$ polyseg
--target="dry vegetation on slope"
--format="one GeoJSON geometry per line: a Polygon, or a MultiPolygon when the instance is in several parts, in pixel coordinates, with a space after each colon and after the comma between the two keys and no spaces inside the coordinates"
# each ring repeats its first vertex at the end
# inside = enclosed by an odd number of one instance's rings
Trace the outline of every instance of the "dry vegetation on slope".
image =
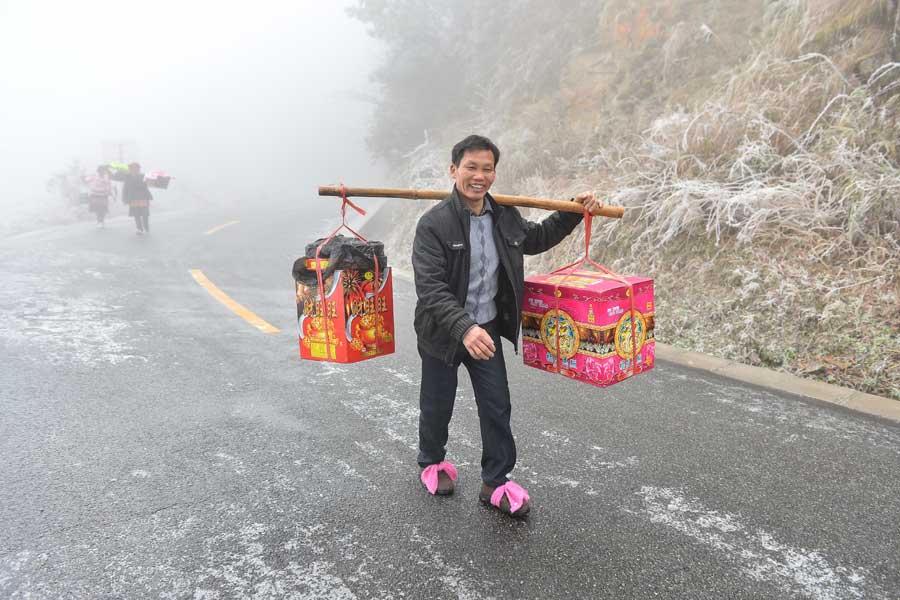
{"type": "MultiPolygon", "coordinates": [[[[383,112],[373,133],[373,149],[392,156],[410,186],[446,188],[449,146],[474,130],[493,137],[504,151],[496,190],[564,198],[581,189],[595,189],[612,203],[628,207],[626,220],[595,225],[591,255],[621,272],[647,274],[657,279],[658,339],[678,346],[786,371],[900,399],[900,125],[900,7],[897,0],[778,0],[762,2],[687,0],[610,0],[606,3],[572,2],[566,14],[550,15],[546,3],[524,2],[512,8],[474,1],[442,16],[442,31],[479,23],[483,30],[504,31],[486,46],[475,31],[433,41],[432,54],[459,70],[455,87],[441,91],[443,118],[430,121],[383,112]],[[378,132],[399,118],[427,137],[382,139],[378,132]],[[479,67],[467,62],[482,54],[496,61],[479,67]],[[455,43],[469,43],[466,49],[451,53],[455,43]],[[565,48],[554,47],[564,29],[565,48]]],[[[555,250],[529,262],[535,272],[563,264],[579,252],[584,240],[574,237],[555,250]]],[[[406,2],[360,2],[359,16],[373,23],[406,2]]],[[[410,227],[401,227],[390,246],[398,262],[408,255],[410,227]]],[[[393,87],[389,65],[380,75],[388,103],[403,87],[393,87]]],[[[388,38],[389,44],[406,52],[417,43],[404,38],[405,47],[388,38]]]]}

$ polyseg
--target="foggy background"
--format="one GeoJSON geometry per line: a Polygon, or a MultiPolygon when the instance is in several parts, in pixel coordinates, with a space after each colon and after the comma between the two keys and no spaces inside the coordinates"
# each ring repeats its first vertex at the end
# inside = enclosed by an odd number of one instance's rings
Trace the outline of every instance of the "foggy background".
{"type": "Polygon", "coordinates": [[[386,182],[364,146],[373,105],[362,98],[369,92],[369,72],[381,59],[384,50],[344,11],[349,2],[330,2],[261,0],[240,6],[206,0],[129,3],[90,0],[75,2],[0,2],[0,234],[28,228],[36,221],[53,222],[53,215],[66,208],[58,193],[47,191],[47,180],[77,159],[89,173],[100,163],[116,159],[117,144],[123,143],[126,161],[139,160],[144,171],[163,170],[176,177],[168,190],[155,190],[156,208],[165,210],[190,205],[260,202],[290,205],[311,199],[309,210],[334,210],[334,200],[315,200],[315,186],[343,181],[361,186],[386,182]]]}

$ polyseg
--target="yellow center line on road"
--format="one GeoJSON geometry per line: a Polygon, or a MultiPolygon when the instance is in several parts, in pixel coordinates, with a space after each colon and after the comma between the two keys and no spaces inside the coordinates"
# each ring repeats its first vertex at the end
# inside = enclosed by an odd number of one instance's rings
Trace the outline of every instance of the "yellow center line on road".
{"type": "Polygon", "coordinates": [[[205,235],[211,235],[223,229],[232,225],[238,224],[241,221],[235,220],[236,221],[231,221],[217,226],[212,228],[205,232],[205,235]]]}
{"type": "Polygon", "coordinates": [[[267,322],[234,300],[222,291],[203,274],[201,270],[191,268],[190,272],[193,278],[214,297],[233,312],[264,333],[278,333],[280,330],[267,322]]]}

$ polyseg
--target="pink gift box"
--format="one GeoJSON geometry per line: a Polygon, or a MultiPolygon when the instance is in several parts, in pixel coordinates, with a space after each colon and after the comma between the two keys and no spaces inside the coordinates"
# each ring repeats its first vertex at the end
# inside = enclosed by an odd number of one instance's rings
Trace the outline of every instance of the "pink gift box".
{"type": "Polygon", "coordinates": [[[522,312],[523,356],[526,365],[599,386],[608,386],[653,368],[655,354],[653,280],[641,277],[626,277],[634,293],[634,319],[637,325],[632,339],[631,301],[628,287],[620,281],[595,271],[576,270],[568,273],[551,273],[526,278],[522,312]],[[635,342],[638,350],[635,355],[632,348],[635,342]]]}

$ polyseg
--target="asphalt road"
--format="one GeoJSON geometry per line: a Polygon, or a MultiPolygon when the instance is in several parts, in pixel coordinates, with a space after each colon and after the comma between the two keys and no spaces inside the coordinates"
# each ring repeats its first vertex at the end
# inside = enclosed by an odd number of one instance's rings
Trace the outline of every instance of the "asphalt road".
{"type": "Polygon", "coordinates": [[[520,461],[512,476],[529,490],[535,506],[527,520],[510,519],[478,504],[480,437],[469,381],[462,375],[448,456],[460,469],[458,492],[449,498],[428,497],[417,480],[416,445],[418,362],[411,322],[414,291],[403,279],[395,280],[396,354],[351,366],[299,361],[290,266],[308,242],[328,232],[329,225],[296,209],[178,212],[154,215],[152,235],[138,238],[125,218],[114,219],[105,231],[86,223],[53,228],[0,242],[0,598],[817,598],[900,598],[900,427],[886,422],[660,362],[653,371],[605,390],[526,368],[506,345],[520,461]],[[264,334],[219,304],[191,277],[190,269],[200,269],[218,288],[282,331],[264,334]],[[209,236],[206,230],[237,220],[209,236]]]}

